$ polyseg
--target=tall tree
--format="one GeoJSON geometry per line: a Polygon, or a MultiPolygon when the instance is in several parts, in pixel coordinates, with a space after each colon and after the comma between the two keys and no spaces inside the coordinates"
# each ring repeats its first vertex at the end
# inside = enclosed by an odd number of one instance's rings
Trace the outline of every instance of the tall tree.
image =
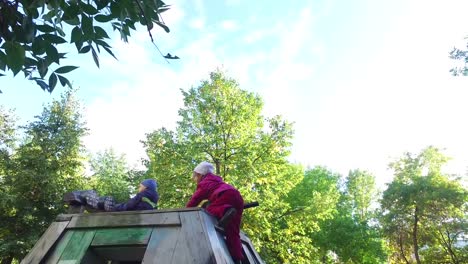
{"type": "Polygon", "coordinates": [[[90,163],[93,174],[91,180],[91,185],[100,195],[113,196],[117,201],[121,202],[126,201],[135,190],[135,186],[132,184],[128,166],[124,156],[122,155],[117,155],[113,149],[108,149],[101,153],[98,153],[92,158],[90,163]]]}
{"type": "Polygon", "coordinates": [[[346,180],[346,195],[349,199],[352,204],[355,213],[361,221],[365,221],[369,220],[373,204],[377,199],[377,192],[375,184],[375,177],[367,171],[355,170],[350,171],[346,180]]]}
{"type": "MultiPolygon", "coordinates": [[[[21,70],[27,78],[36,82],[43,90],[52,92],[59,81],[63,87],[71,84],[63,75],[77,68],[73,66],[67,66],[59,67],[65,58],[66,53],[62,53],[64,49],[59,48],[68,42],[75,45],[79,54],[91,53],[95,63],[99,67],[98,53],[103,49],[113,56],[112,47],[106,42],[109,38],[108,29],[118,30],[123,40],[127,41],[132,29],[136,30],[135,24],[140,24],[147,28],[151,41],[153,41],[151,31],[156,24],[167,32],[170,32],[160,14],[170,8],[161,0],[93,0],[89,1],[79,0],[63,0],[43,1],[21,0],[0,0],[0,76],[4,75],[9,70],[16,76],[21,70]],[[44,81],[48,75],[48,82],[44,81]]],[[[175,57],[165,56],[170,59],[175,57]]]]}
{"type": "Polygon", "coordinates": [[[178,111],[181,117],[175,132],[163,128],[149,134],[144,142],[149,159],[147,163],[149,177],[158,179],[161,198],[160,207],[179,207],[185,204],[196,187],[190,180],[191,173],[195,165],[204,159],[214,163],[218,174],[238,188],[247,202],[257,200],[261,203],[261,207],[245,211],[243,228],[249,234],[264,258],[270,262],[287,262],[304,253],[300,251],[287,254],[292,245],[285,234],[278,218],[290,207],[282,199],[302,177],[302,169],[289,164],[287,160],[293,132],[290,124],[278,117],[266,119],[261,115],[262,101],[257,95],[240,89],[237,82],[225,76],[221,71],[212,72],[209,80],[203,81],[200,86],[182,92],[184,96],[184,107],[178,111]]]}
{"type": "MultiPolygon", "coordinates": [[[[309,202],[312,204],[322,204],[328,210],[326,216],[318,219],[315,230],[309,234],[313,242],[319,249],[322,263],[332,262],[347,263],[380,263],[384,262],[386,255],[383,245],[383,241],[377,227],[369,224],[373,219],[369,209],[376,197],[372,193],[375,189],[373,176],[366,172],[358,170],[354,170],[350,172],[344,185],[341,184],[341,180],[339,175],[315,168],[314,178],[323,179],[320,181],[316,180],[312,182],[307,186],[302,187],[305,191],[302,196],[297,197],[300,200],[307,200],[311,193],[315,193],[319,191],[322,195],[317,196],[309,202]],[[332,201],[329,197],[333,197],[332,201]],[[331,258],[335,255],[335,259],[331,258]]],[[[319,214],[320,210],[313,210],[314,215],[319,214]]],[[[307,173],[305,179],[308,178],[307,173]]]]}
{"type": "MultiPolygon", "coordinates": [[[[457,180],[451,179],[441,171],[442,166],[449,159],[434,147],[428,147],[416,156],[408,153],[390,165],[395,172],[395,178],[388,186],[383,195],[381,203],[382,211],[381,223],[394,251],[399,253],[394,255],[395,259],[409,263],[413,262],[420,263],[424,262],[424,255],[438,246],[433,238],[438,236],[433,227],[448,229],[449,237],[460,231],[454,230],[453,221],[461,219],[466,215],[467,191],[457,180]]],[[[444,246],[446,257],[451,254],[448,247],[444,246]]],[[[460,263],[456,261],[451,263],[460,263]]]]}
{"type": "MultiPolygon", "coordinates": [[[[11,158],[13,149],[16,142],[16,126],[13,112],[0,107],[0,220],[6,216],[10,215],[14,212],[11,209],[10,203],[14,200],[14,196],[12,195],[10,186],[4,184],[9,173],[9,168],[11,165],[11,158]]],[[[0,252],[3,252],[2,248],[7,247],[1,242],[5,241],[5,237],[9,234],[8,226],[2,225],[0,228],[0,252]]],[[[12,262],[13,256],[0,254],[0,264],[12,262]]]]}
{"type": "Polygon", "coordinates": [[[61,100],[53,102],[44,108],[43,112],[32,122],[25,127],[26,137],[23,142],[17,149],[13,157],[13,163],[4,182],[9,189],[11,195],[11,199],[4,210],[9,213],[0,215],[2,226],[0,255],[11,262],[12,259],[20,260],[58,213],[63,212],[64,206],[61,201],[64,193],[82,187],[85,181],[82,175],[83,150],[80,138],[87,132],[81,119],[79,104],[72,91],[68,91],[62,96],[61,100]]]}

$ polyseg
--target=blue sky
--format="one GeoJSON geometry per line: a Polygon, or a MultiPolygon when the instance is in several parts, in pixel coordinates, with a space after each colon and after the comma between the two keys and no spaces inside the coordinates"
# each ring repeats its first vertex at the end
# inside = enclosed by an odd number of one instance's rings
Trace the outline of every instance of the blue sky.
{"type": "MultiPolygon", "coordinates": [[[[84,141],[89,150],[95,152],[110,147],[126,155],[131,164],[136,164],[145,153],[139,141],[144,138],[144,134],[161,127],[174,128],[178,118],[177,111],[182,105],[181,89],[187,89],[207,78],[210,71],[220,67],[239,81],[241,88],[258,93],[265,102],[264,115],[269,116],[278,114],[293,122],[296,133],[291,160],[306,166],[325,165],[343,174],[354,168],[366,169],[376,174],[379,184],[389,181],[391,174],[386,168],[390,160],[405,151],[417,152],[430,144],[443,148],[453,159],[447,168],[449,172],[464,174],[468,165],[468,126],[466,122],[468,91],[468,79],[451,77],[448,71],[453,64],[448,58],[448,53],[453,46],[463,47],[464,37],[468,35],[468,2],[461,0],[432,1],[414,0],[354,0],[290,1],[286,3],[271,1],[216,0],[196,1],[166,0],[172,7],[163,17],[172,30],[170,34],[155,29],[153,33],[160,50],[177,55],[183,59],[167,64],[150,43],[145,30],[134,32],[129,44],[122,43],[115,33],[111,42],[119,61],[103,53],[101,57],[101,69],[96,68],[90,55],[77,56],[75,52],[70,53],[70,63],[81,67],[68,76],[79,89],[79,95],[85,106],[85,118],[91,131],[84,141]]],[[[59,96],[63,88],[57,88],[52,95],[43,92],[34,84],[19,77],[0,77],[0,104],[16,110],[21,122],[26,122],[41,111],[42,105],[59,96]]]]}

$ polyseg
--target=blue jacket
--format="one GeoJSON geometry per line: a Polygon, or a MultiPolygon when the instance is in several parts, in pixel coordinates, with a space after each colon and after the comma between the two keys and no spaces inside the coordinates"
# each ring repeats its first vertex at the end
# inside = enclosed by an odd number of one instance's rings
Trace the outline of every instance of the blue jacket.
{"type": "Polygon", "coordinates": [[[129,211],[146,210],[150,210],[157,209],[154,207],[149,203],[143,200],[149,199],[156,206],[159,198],[159,196],[157,192],[152,190],[147,189],[140,193],[139,193],[134,197],[129,200],[125,203],[117,204],[115,208],[115,211],[129,211]]]}

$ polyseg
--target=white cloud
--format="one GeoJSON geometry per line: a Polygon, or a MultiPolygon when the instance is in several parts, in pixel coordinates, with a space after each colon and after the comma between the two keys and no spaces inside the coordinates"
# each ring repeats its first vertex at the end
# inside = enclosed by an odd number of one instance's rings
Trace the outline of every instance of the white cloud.
{"type": "Polygon", "coordinates": [[[194,19],[190,21],[189,25],[191,28],[198,29],[203,29],[205,26],[205,22],[204,18],[196,18],[198,19],[194,19]]]}
{"type": "Polygon", "coordinates": [[[237,22],[233,20],[225,20],[221,22],[221,28],[225,30],[231,31],[235,31],[239,29],[239,26],[237,22]]]}

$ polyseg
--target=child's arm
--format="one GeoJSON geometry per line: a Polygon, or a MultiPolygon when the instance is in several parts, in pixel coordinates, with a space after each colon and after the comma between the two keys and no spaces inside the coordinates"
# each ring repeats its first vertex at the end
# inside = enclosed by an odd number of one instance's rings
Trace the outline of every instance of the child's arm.
{"type": "Polygon", "coordinates": [[[128,211],[133,210],[136,206],[141,200],[142,199],[142,195],[143,194],[139,193],[137,195],[126,202],[127,203],[119,204],[115,209],[115,211],[128,211]]]}
{"type": "Polygon", "coordinates": [[[200,203],[202,201],[206,199],[208,199],[209,191],[202,188],[197,188],[196,192],[192,195],[191,200],[187,203],[186,207],[197,207],[200,203]]]}

